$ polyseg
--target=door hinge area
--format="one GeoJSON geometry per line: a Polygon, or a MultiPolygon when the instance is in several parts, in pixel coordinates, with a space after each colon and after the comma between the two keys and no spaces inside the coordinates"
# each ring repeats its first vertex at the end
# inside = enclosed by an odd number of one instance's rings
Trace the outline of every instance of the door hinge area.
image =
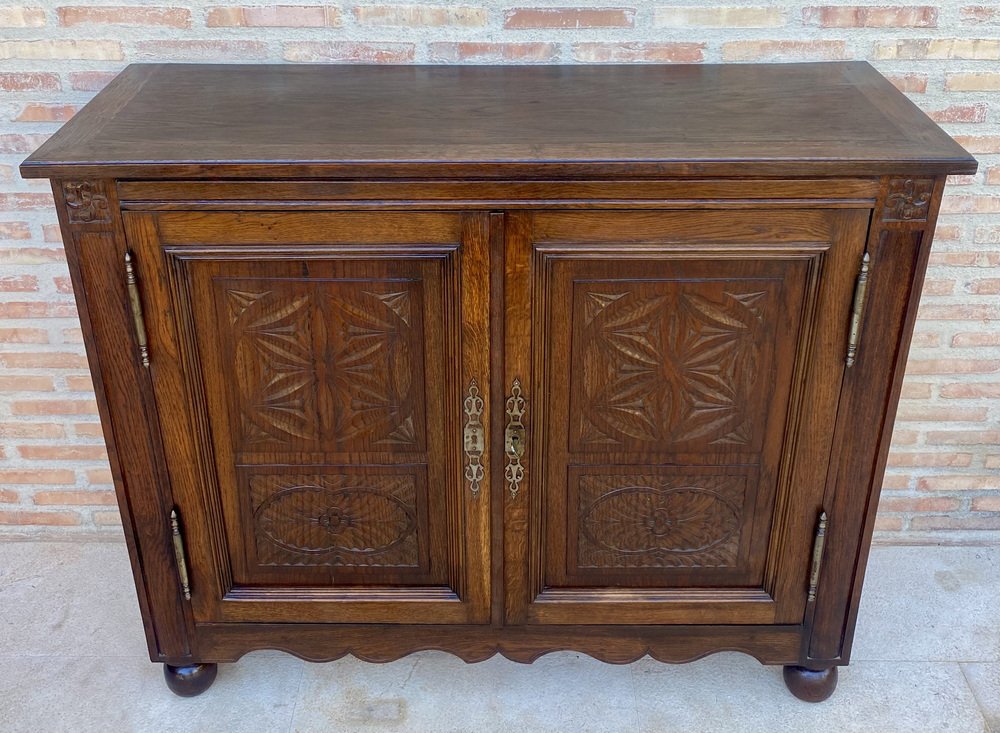
{"type": "Polygon", "coordinates": [[[846,362],[847,367],[854,366],[860,341],[861,326],[863,315],[871,266],[869,253],[865,252],[862,261],[861,268],[856,281],[851,317],[846,362]]]}
{"type": "Polygon", "coordinates": [[[807,601],[811,603],[815,601],[819,582],[824,550],[828,519],[825,510],[820,515],[816,528],[812,552],[807,601]]]}
{"type": "Polygon", "coordinates": [[[126,282],[131,312],[141,361],[144,367],[149,368],[150,364],[150,358],[145,324],[137,277],[131,253],[126,251],[124,258],[126,282]]]}
{"type": "Polygon", "coordinates": [[[184,542],[177,510],[173,509],[170,514],[170,520],[173,546],[181,589],[184,597],[187,601],[191,599],[191,594],[184,542]]]}

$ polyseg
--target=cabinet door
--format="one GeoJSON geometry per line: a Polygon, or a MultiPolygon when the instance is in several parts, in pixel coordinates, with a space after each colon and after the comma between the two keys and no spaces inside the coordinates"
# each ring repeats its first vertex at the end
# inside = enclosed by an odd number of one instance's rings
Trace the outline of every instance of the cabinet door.
{"type": "Polygon", "coordinates": [[[505,510],[506,616],[511,623],[594,624],[800,624],[807,602],[809,561],[823,497],[845,355],[849,312],[868,222],[868,210],[822,210],[715,210],[659,212],[547,212],[511,214],[505,232],[505,388],[517,382],[507,421],[525,426],[513,436],[523,456],[511,458],[503,482],[505,510]]]}
{"type": "Polygon", "coordinates": [[[462,410],[470,391],[489,384],[488,216],[445,213],[176,212],[126,213],[126,226],[140,284],[149,333],[150,369],[165,461],[189,560],[194,621],[480,623],[489,619],[489,478],[466,480],[463,435],[466,421],[489,424],[488,404],[472,399],[469,416],[462,410]]]}

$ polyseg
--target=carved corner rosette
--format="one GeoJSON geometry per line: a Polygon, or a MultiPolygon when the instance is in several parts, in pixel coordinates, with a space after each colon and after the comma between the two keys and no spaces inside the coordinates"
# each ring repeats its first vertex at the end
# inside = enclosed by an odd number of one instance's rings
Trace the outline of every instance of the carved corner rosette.
{"type": "Polygon", "coordinates": [[[934,179],[902,178],[890,179],[882,216],[882,222],[919,222],[926,221],[928,217],[929,207],[933,195],[934,179]]]}
{"type": "Polygon", "coordinates": [[[105,224],[111,222],[111,212],[108,200],[100,181],[63,181],[62,190],[67,209],[68,220],[70,224],[105,224]]]}

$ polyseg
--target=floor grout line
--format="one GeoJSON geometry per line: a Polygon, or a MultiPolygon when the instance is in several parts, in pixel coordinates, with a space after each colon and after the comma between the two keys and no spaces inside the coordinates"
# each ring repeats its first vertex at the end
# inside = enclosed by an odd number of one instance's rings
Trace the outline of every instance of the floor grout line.
{"type": "Polygon", "coordinates": [[[996,733],[988,720],[988,713],[984,708],[975,687],[969,678],[964,667],[964,663],[959,663],[959,669],[963,679],[972,696],[983,719],[985,730],[989,733],[996,733]]]}

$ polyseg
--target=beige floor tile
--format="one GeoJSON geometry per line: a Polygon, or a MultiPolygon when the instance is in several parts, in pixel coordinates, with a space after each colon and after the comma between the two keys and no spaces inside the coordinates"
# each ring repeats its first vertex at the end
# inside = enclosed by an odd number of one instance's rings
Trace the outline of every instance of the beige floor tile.
{"type": "Polygon", "coordinates": [[[137,658],[91,658],[68,655],[64,657],[30,657],[5,659],[4,704],[0,705],[0,731],[7,733],[164,733],[202,731],[222,733],[285,733],[290,723],[304,663],[294,659],[247,655],[240,663],[223,668],[210,692],[195,698],[180,698],[167,691],[160,666],[137,658]]]}
{"type": "Polygon", "coordinates": [[[778,731],[809,730],[874,733],[904,733],[948,731],[952,733],[983,733],[987,728],[958,664],[901,662],[883,663],[859,662],[841,671],[839,687],[827,702],[815,704],[801,702],[786,691],[779,667],[765,667],[745,655],[729,653],[712,656],[691,664],[674,666],[643,660],[633,666],[641,731],[652,733],[774,733],[778,731]]]}
{"type": "Polygon", "coordinates": [[[975,663],[961,665],[966,678],[985,717],[992,733],[1000,733],[1000,664],[994,663],[975,663]]]}
{"type": "Polygon", "coordinates": [[[0,657],[12,655],[147,656],[146,644],[125,543],[41,542],[0,542],[0,651],[0,657]]]}
{"type": "Polygon", "coordinates": [[[306,668],[293,728],[296,733],[340,731],[405,731],[409,733],[484,733],[560,731],[613,733],[636,730],[633,693],[628,666],[607,665],[582,655],[567,653],[550,654],[527,666],[498,657],[470,665],[442,652],[423,652],[390,664],[374,665],[351,659],[306,668]]]}
{"type": "Polygon", "coordinates": [[[966,662],[1000,662],[1000,630],[996,610],[1000,605],[1000,547],[877,547],[872,554],[861,604],[852,660],[932,660],[966,662]]]}

